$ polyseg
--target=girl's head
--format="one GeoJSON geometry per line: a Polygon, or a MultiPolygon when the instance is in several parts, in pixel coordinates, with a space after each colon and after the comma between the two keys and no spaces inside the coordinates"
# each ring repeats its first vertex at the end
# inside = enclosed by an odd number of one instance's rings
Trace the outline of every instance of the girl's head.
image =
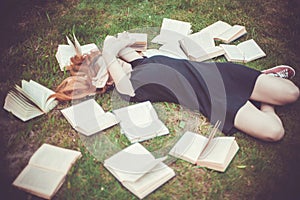
{"type": "Polygon", "coordinates": [[[101,51],[94,51],[89,54],[80,56],[77,55],[71,58],[71,64],[65,68],[69,71],[71,76],[63,80],[61,84],[59,84],[55,90],[55,94],[52,95],[48,98],[55,98],[60,101],[67,101],[75,99],[79,99],[84,97],[88,95],[99,93],[101,94],[106,92],[108,87],[114,84],[113,83],[110,77],[110,75],[103,88],[97,88],[92,84],[92,80],[97,74],[100,68],[98,60],[101,56],[101,51]]]}

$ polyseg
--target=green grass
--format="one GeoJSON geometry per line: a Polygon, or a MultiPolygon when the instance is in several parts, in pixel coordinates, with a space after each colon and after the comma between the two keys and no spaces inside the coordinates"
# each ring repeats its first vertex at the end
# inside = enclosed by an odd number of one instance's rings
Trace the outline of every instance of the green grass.
{"type": "MultiPolygon", "coordinates": [[[[277,35],[283,33],[274,27],[273,8],[283,9],[280,1],[277,5],[275,1],[261,2],[230,0],[185,0],[127,1],[69,0],[67,1],[50,1],[41,6],[32,7],[18,25],[18,29],[22,34],[22,38],[3,53],[1,62],[3,66],[0,73],[6,75],[0,85],[3,96],[14,83],[19,84],[21,79],[32,79],[52,89],[68,76],[68,72],[61,72],[55,58],[57,45],[65,42],[65,35],[71,35],[74,31],[81,44],[94,42],[101,48],[103,40],[108,33],[112,35],[127,30],[150,30],[146,27],[160,27],[163,17],[191,22],[193,31],[197,31],[218,20],[222,20],[232,24],[240,24],[246,26],[248,34],[240,39],[235,43],[249,39],[254,38],[267,53],[268,57],[251,62],[247,66],[261,70],[281,63],[294,64],[296,59],[291,52],[286,56],[285,52],[289,52],[284,40],[277,35]]],[[[108,130],[102,135],[96,135],[89,138],[83,136],[74,131],[61,114],[59,110],[70,105],[70,103],[62,103],[48,114],[25,123],[21,122],[9,114],[4,113],[5,120],[1,123],[7,133],[7,157],[10,168],[10,176],[12,180],[27,163],[30,156],[41,144],[45,142],[68,148],[80,150],[84,155],[75,165],[69,173],[65,182],[55,197],[57,199],[137,199],[129,192],[103,167],[102,162],[106,157],[130,144],[129,141],[119,133],[120,129],[116,126],[108,130]],[[21,155],[17,161],[12,160],[17,155],[21,155]]],[[[284,167],[282,156],[278,156],[281,147],[286,147],[293,138],[289,137],[284,141],[276,144],[264,143],[249,137],[237,132],[236,136],[240,150],[225,173],[221,173],[195,166],[181,160],[173,161],[168,164],[177,172],[175,177],[145,199],[256,199],[267,191],[271,191],[275,188],[274,175],[283,176],[284,167]]],[[[185,129],[192,129],[206,134],[210,125],[203,116],[183,109],[176,104],[162,103],[155,103],[155,107],[158,111],[159,116],[166,124],[172,133],[168,136],[161,137],[142,143],[152,152],[157,155],[165,154],[172,143],[185,129]]],[[[110,111],[123,102],[111,98],[112,94],[108,93],[94,97],[106,111],[110,111]]],[[[288,127],[295,127],[293,122],[287,121],[288,127]]],[[[280,29],[279,22],[275,24],[280,29]]],[[[215,59],[220,62],[225,59],[215,59]]]]}

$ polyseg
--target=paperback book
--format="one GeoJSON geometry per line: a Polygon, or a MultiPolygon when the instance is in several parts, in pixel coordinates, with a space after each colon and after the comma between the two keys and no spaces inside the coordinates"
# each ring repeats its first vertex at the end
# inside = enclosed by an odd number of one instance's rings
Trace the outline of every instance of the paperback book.
{"type": "Polygon", "coordinates": [[[217,171],[224,172],[238,151],[239,147],[234,137],[213,137],[217,130],[218,122],[212,130],[208,138],[204,136],[196,133],[187,131],[183,135],[173,147],[170,151],[169,154],[177,158],[179,158],[189,162],[193,164],[196,164],[200,166],[209,168],[217,171]]]}
{"type": "Polygon", "coordinates": [[[159,158],[155,158],[146,148],[139,143],[135,143],[127,147],[104,161],[104,165],[109,172],[126,188],[140,199],[144,198],[176,175],[173,170],[162,162],[167,158],[165,157],[159,158]]]}

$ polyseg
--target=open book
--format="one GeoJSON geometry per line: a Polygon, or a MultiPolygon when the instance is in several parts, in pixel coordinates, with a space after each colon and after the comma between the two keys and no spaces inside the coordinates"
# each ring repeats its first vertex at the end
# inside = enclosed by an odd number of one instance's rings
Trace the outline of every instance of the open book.
{"type": "Polygon", "coordinates": [[[70,65],[70,58],[75,56],[76,55],[80,56],[81,55],[90,53],[92,51],[97,51],[99,50],[96,44],[92,43],[81,46],[76,37],[73,33],[74,43],[66,36],[68,45],[62,44],[58,45],[58,49],[56,55],[55,55],[60,67],[61,71],[64,71],[65,67],[70,65]]]}
{"type": "Polygon", "coordinates": [[[164,18],[162,22],[162,23],[159,35],[158,35],[152,39],[151,43],[163,44],[176,42],[185,36],[186,36],[192,32],[191,28],[191,24],[189,22],[185,22],[177,20],[166,18],[164,18]]]}
{"type": "Polygon", "coordinates": [[[32,80],[29,81],[23,80],[21,82],[21,87],[17,85],[11,90],[8,93],[5,99],[4,109],[10,112],[17,117],[23,121],[26,121],[46,113],[53,109],[58,103],[54,98],[47,99],[51,95],[55,92],[38,83],[32,80]]]}
{"type": "Polygon", "coordinates": [[[239,38],[245,34],[247,33],[247,32],[244,26],[238,25],[231,26],[231,25],[225,22],[221,21],[218,21],[214,23],[201,30],[201,32],[204,32],[209,33],[214,40],[219,40],[225,43],[229,43],[239,38]]]}
{"type": "Polygon", "coordinates": [[[139,143],[135,143],[112,156],[104,161],[104,165],[113,175],[125,187],[135,195],[141,199],[148,195],[166,182],[170,179],[175,176],[174,171],[162,162],[166,157],[156,159],[150,152],[139,143]]]}
{"type": "Polygon", "coordinates": [[[93,99],[90,99],[71,106],[67,108],[61,110],[62,113],[74,129],[83,134],[87,136],[89,136],[96,133],[108,128],[118,123],[119,123],[119,121],[113,113],[109,112],[104,112],[104,111],[100,105],[93,99]]]}
{"type": "Polygon", "coordinates": [[[237,62],[245,62],[243,63],[249,62],[262,57],[266,56],[266,55],[262,49],[259,46],[253,39],[251,39],[240,43],[237,45],[220,44],[220,46],[224,49],[225,53],[224,55],[228,61],[237,62]]]}
{"type": "Polygon", "coordinates": [[[145,33],[128,33],[129,37],[130,38],[131,38],[135,39],[135,43],[130,46],[132,48],[137,51],[146,51],[147,49],[147,34],[145,33]]]}
{"type": "Polygon", "coordinates": [[[113,111],[120,120],[121,133],[125,134],[127,138],[131,141],[131,143],[144,141],[153,138],[157,136],[165,135],[169,133],[168,129],[158,117],[157,114],[149,100],[144,102],[135,104],[115,110],[113,111]]]}
{"type": "Polygon", "coordinates": [[[48,144],[43,144],[32,156],[29,161],[28,165],[24,168],[15,180],[14,179],[13,185],[19,188],[37,196],[47,199],[51,199],[59,189],[63,183],[68,172],[77,159],[81,157],[81,152],[73,150],[63,148],[55,146],[48,144]]]}
{"type": "Polygon", "coordinates": [[[237,152],[239,147],[234,137],[213,137],[217,130],[218,122],[212,130],[208,138],[202,135],[188,131],[184,133],[184,134],[173,147],[170,151],[169,154],[173,156],[187,161],[194,164],[216,170],[217,171],[224,172],[237,152]]]}
{"type": "Polygon", "coordinates": [[[224,54],[224,50],[220,47],[215,45],[214,39],[212,37],[211,38],[209,33],[205,32],[198,32],[187,36],[180,40],[179,41],[181,47],[189,59],[195,61],[199,61],[199,62],[214,58],[220,56],[224,54]]]}

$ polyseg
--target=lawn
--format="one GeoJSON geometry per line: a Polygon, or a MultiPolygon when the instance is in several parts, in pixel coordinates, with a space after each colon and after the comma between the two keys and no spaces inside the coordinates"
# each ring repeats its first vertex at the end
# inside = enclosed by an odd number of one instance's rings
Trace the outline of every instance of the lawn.
{"type": "MultiPolygon", "coordinates": [[[[114,1],[95,0],[35,1],[24,0],[20,3],[14,0],[1,7],[2,40],[1,51],[1,78],[0,85],[2,106],[8,90],[15,84],[19,84],[22,79],[32,79],[52,89],[68,76],[68,72],[61,72],[55,57],[58,45],[66,42],[65,35],[71,36],[74,31],[81,44],[95,43],[101,48],[103,40],[107,34],[113,35],[126,30],[158,30],[164,17],[190,22],[195,32],[218,20],[226,21],[231,24],[242,24],[249,32],[235,43],[253,38],[268,55],[264,58],[251,62],[246,65],[259,70],[282,64],[294,66],[297,72],[300,68],[299,50],[299,5],[297,1],[270,0],[264,1],[252,0],[196,0],[114,1]]],[[[262,142],[240,133],[235,134],[240,150],[225,173],[198,167],[181,160],[167,163],[175,170],[176,176],[145,199],[296,199],[300,194],[298,187],[300,161],[299,116],[299,102],[278,109],[278,113],[282,119],[286,129],[286,135],[283,141],[275,143],[262,142]]],[[[60,113],[60,109],[70,106],[72,102],[60,103],[54,110],[47,114],[24,123],[2,109],[0,113],[1,141],[1,182],[5,186],[0,190],[11,199],[39,199],[9,185],[26,165],[31,155],[41,144],[46,143],[81,151],[83,156],[70,171],[65,182],[53,199],[137,199],[122,186],[103,166],[104,156],[128,145],[129,141],[119,133],[120,128],[116,126],[99,135],[88,138],[77,133],[60,113]]],[[[186,129],[191,129],[206,134],[210,124],[201,114],[188,111],[175,104],[165,103],[154,103],[160,117],[166,124],[173,135],[186,129]]],[[[144,142],[145,146],[154,153],[164,154],[168,143],[172,136],[144,142]]],[[[119,101],[115,99],[112,93],[94,96],[98,103],[107,111],[113,110],[119,101]]],[[[300,86],[300,78],[296,76],[293,81],[300,86]]],[[[218,58],[214,60],[224,62],[225,58],[218,58]]]]}

